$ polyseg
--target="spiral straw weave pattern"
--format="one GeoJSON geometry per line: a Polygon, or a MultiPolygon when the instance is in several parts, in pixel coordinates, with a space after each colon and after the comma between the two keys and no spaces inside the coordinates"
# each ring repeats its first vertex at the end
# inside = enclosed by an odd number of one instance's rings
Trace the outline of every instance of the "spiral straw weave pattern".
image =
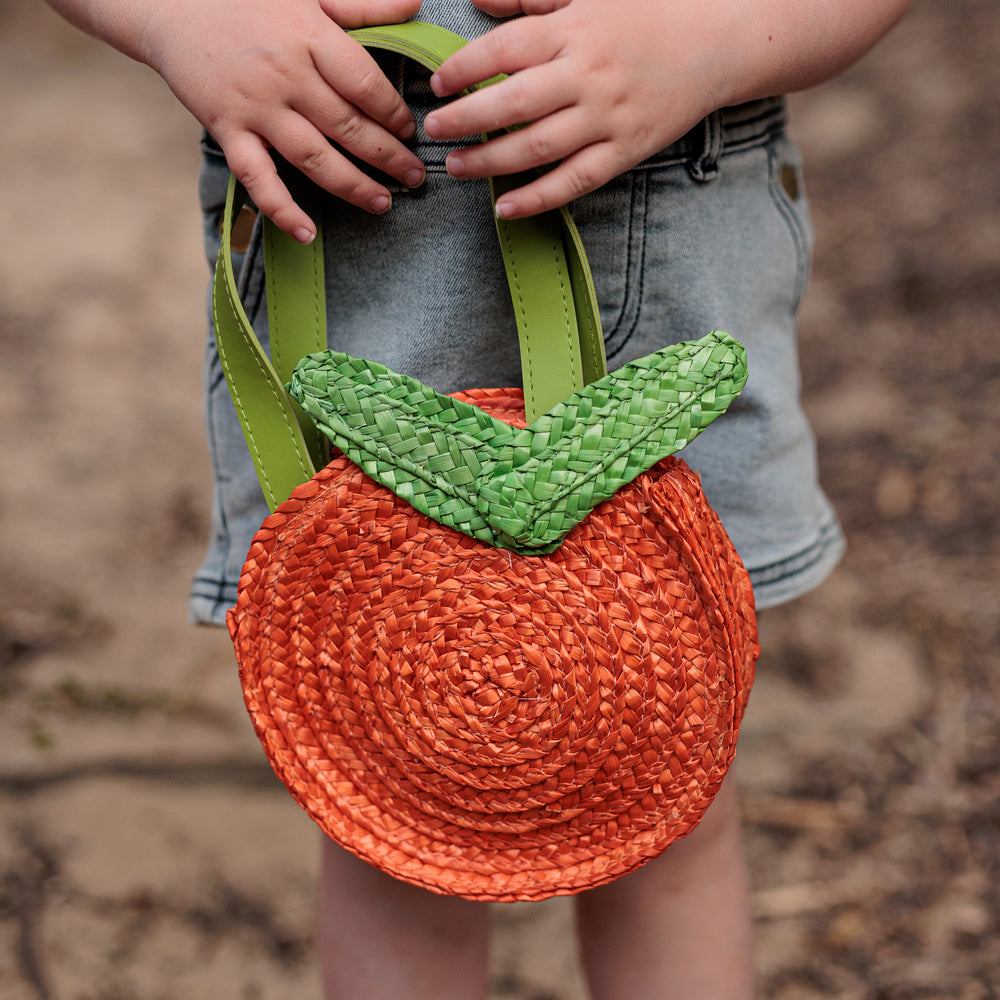
{"type": "MultiPolygon", "coordinates": [[[[713,798],[732,759],[758,651],[750,581],[691,469],[668,458],[595,509],[551,556],[523,556],[476,541],[417,512],[341,456],[303,485],[264,522],[251,547],[230,621],[249,713],[275,771],[303,807],[336,842],[399,879],[439,892],[483,900],[530,900],[592,888],[635,869],[694,828],[713,798]]],[[[515,424],[524,409],[519,390],[476,390],[459,396],[515,424]]]]}

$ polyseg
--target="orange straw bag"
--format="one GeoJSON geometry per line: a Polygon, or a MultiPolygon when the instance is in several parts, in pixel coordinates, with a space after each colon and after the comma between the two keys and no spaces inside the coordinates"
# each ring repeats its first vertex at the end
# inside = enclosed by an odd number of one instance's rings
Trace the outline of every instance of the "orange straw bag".
{"type": "MultiPolygon", "coordinates": [[[[231,188],[215,285],[215,328],[225,371],[272,512],[253,540],[229,622],[249,714],[277,775],[322,829],[339,844],[396,877],[435,891],[483,900],[524,900],[577,892],[632,871],[693,829],[716,794],[733,756],[758,652],[750,579],[690,468],[668,456],[724,410],[746,378],[742,349],[723,333],[672,347],[608,375],[586,257],[568,213],[498,225],[519,321],[526,390],[478,389],[449,397],[373,363],[324,350],[321,238],[310,248],[300,248],[268,224],[268,292],[274,367],[263,353],[236,296],[228,235],[239,191],[231,188]],[[317,423],[343,452],[314,474],[317,423]]],[[[436,65],[462,41],[430,25],[411,24],[356,32],[359,39],[436,65]]]]}

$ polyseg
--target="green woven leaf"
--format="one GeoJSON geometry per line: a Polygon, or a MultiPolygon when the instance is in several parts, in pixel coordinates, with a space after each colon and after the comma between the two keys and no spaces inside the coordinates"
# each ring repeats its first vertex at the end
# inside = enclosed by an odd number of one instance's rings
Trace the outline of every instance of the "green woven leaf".
{"type": "Polygon", "coordinates": [[[456,400],[379,364],[331,350],[310,355],[298,364],[288,390],[337,447],[372,477],[425,514],[485,542],[526,554],[541,554],[556,549],[564,536],[598,505],[657,462],[688,444],[736,398],[747,380],[745,349],[726,333],[717,330],[699,340],[679,343],[630,363],[583,388],[524,428],[517,430],[468,403],[456,400]]]}

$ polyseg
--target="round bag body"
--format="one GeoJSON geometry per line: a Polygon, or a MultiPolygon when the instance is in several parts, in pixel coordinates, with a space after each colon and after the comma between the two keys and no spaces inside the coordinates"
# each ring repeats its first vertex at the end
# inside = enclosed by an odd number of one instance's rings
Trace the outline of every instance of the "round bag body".
{"type": "MultiPolygon", "coordinates": [[[[336,843],[399,879],[438,892],[479,900],[534,900],[586,890],[633,870],[694,829],[713,799],[732,760],[759,650],[749,577],[690,467],[667,457],[593,510],[550,555],[525,555],[489,545],[429,519],[340,455],[304,483],[264,521],[251,546],[229,622],[249,713],[275,772],[313,819],[336,843]]],[[[521,390],[481,388],[457,396],[509,423],[524,427],[521,390]]]]}

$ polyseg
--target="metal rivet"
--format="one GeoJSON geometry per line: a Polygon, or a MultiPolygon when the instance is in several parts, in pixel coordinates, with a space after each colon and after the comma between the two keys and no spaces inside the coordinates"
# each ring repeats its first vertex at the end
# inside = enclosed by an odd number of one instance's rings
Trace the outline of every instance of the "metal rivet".
{"type": "Polygon", "coordinates": [[[780,170],[779,179],[782,187],[789,198],[793,201],[797,201],[799,197],[799,188],[798,175],[795,167],[791,164],[787,163],[782,163],[780,170]]]}
{"type": "MultiPolygon", "coordinates": [[[[258,215],[257,210],[244,204],[233,223],[231,237],[231,251],[236,254],[244,254],[249,247],[258,215]]],[[[221,218],[218,227],[220,238],[222,234],[223,222],[221,218]]]]}

